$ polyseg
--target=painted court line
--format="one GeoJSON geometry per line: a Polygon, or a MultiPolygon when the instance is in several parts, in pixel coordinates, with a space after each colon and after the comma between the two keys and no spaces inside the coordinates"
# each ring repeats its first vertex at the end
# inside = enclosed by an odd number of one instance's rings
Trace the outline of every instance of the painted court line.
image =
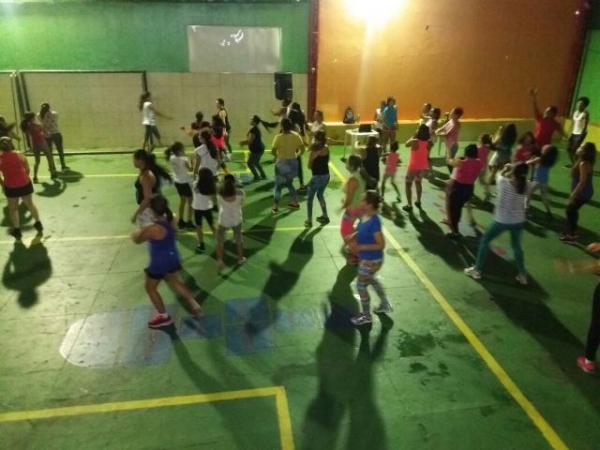
{"type": "MultiPolygon", "coordinates": [[[[69,242],[101,241],[112,240],[117,240],[130,239],[132,235],[128,234],[126,235],[113,235],[91,236],[82,236],[60,237],[54,238],[50,236],[46,238],[42,238],[40,243],[69,242]]],[[[307,230],[307,228],[303,226],[296,227],[278,227],[273,230],[276,232],[294,232],[307,230]]],[[[273,231],[268,228],[263,229],[259,229],[243,231],[243,234],[250,236],[257,234],[269,233],[273,231]]],[[[0,245],[11,245],[15,243],[14,239],[9,240],[0,240],[0,245]]],[[[318,228],[325,229],[337,229],[338,227],[334,225],[325,225],[318,228]]],[[[188,231],[180,234],[191,236],[195,236],[195,231],[188,231]]],[[[204,234],[208,235],[212,235],[212,231],[204,231],[204,234]]]]}
{"type": "Polygon", "coordinates": [[[278,418],[279,435],[282,450],[294,450],[294,442],[286,392],[284,386],[271,387],[203,394],[157,398],[151,399],[84,405],[46,409],[0,413],[0,423],[13,422],[28,420],[40,420],[61,417],[68,417],[139,410],[207,403],[267,397],[275,397],[276,411],[278,418]]]}
{"type": "MultiPolygon", "coordinates": [[[[62,174],[56,179],[68,179],[75,178],[79,179],[92,178],[131,178],[139,176],[139,173],[118,173],[96,174],[70,174],[62,174]]],[[[244,170],[230,171],[228,173],[236,175],[246,174],[250,174],[252,172],[248,169],[244,170]]],[[[52,177],[48,176],[39,176],[38,179],[49,179],[52,177]]],[[[219,172],[222,174],[223,172],[219,172]]]]}
{"type": "MultiPolygon", "coordinates": [[[[383,232],[387,240],[432,296],[445,313],[464,336],[477,353],[484,361],[491,371],[507,391],[524,411],[553,449],[560,450],[567,450],[568,448],[561,438],[517,385],[480,340],[475,333],[462,318],[409,254],[403,248],[388,230],[383,226],[383,232]]],[[[331,169],[341,181],[345,182],[346,178],[333,163],[328,163],[331,169]]]]}

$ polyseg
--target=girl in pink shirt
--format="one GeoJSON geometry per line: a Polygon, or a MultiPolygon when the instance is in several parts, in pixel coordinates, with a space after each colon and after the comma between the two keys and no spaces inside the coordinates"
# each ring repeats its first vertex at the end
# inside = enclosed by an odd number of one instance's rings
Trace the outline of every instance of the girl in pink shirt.
{"type": "Polygon", "coordinates": [[[405,183],[406,195],[408,204],[402,208],[404,211],[412,213],[412,184],[415,183],[417,196],[417,200],[414,205],[421,210],[422,184],[422,179],[429,169],[428,155],[430,134],[427,125],[421,124],[415,136],[406,142],[406,147],[410,148],[408,164],[405,183]]]}
{"type": "MultiPolygon", "coordinates": [[[[435,134],[439,136],[443,136],[444,138],[446,149],[446,159],[454,159],[458,149],[459,134],[461,125],[460,120],[463,114],[463,109],[459,107],[455,107],[450,113],[450,118],[446,123],[436,130],[435,134]]],[[[452,172],[452,167],[448,166],[449,171],[452,172]]]]}
{"type": "Polygon", "coordinates": [[[516,151],[513,159],[513,163],[522,162],[524,163],[530,160],[534,154],[536,144],[536,140],[532,132],[526,132],[519,140],[519,146],[516,151]]]}
{"type": "Polygon", "coordinates": [[[448,186],[446,200],[446,208],[447,218],[446,222],[449,226],[451,231],[447,236],[454,239],[460,237],[458,227],[460,220],[463,206],[472,198],[474,190],[474,184],[481,172],[483,165],[480,159],[478,159],[478,149],[476,144],[470,144],[465,149],[465,157],[458,159],[448,159],[448,165],[454,168],[451,177],[451,181],[448,186]]]}
{"type": "Polygon", "coordinates": [[[395,182],[395,177],[397,170],[397,166],[400,161],[398,151],[399,146],[397,140],[390,145],[390,153],[387,154],[386,159],[386,163],[385,172],[382,180],[381,191],[381,197],[384,198],[385,192],[385,185],[387,180],[390,179],[393,187],[396,192],[397,196],[397,202],[401,202],[401,197],[399,189],[395,182]]]}

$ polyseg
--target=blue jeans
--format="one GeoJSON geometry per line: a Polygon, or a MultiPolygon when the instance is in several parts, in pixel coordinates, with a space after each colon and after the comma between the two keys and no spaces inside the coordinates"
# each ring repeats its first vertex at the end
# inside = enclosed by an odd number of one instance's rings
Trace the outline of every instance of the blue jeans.
{"type": "Polygon", "coordinates": [[[274,203],[278,204],[281,198],[281,193],[283,186],[287,187],[291,198],[290,201],[294,203],[298,203],[298,198],[297,193],[293,185],[293,179],[297,176],[298,170],[298,161],[295,159],[290,159],[286,160],[280,160],[276,162],[275,167],[274,203]]]}
{"type": "Polygon", "coordinates": [[[513,251],[516,264],[518,269],[519,275],[526,275],[523,252],[521,245],[521,238],[523,230],[523,223],[515,224],[502,224],[494,221],[486,230],[479,245],[475,267],[480,272],[481,272],[485,263],[490,244],[493,240],[505,231],[509,231],[511,236],[511,244],[513,251]]]}
{"type": "Polygon", "coordinates": [[[313,175],[308,185],[307,211],[308,217],[308,221],[312,221],[313,205],[315,194],[317,198],[321,207],[322,211],[324,217],[328,217],[326,205],[324,196],[324,192],[330,180],[330,174],[324,175],[313,175]]]}

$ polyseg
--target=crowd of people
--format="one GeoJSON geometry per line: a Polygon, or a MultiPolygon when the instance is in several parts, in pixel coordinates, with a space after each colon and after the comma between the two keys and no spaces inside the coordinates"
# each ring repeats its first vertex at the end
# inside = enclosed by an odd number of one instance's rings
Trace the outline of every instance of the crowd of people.
{"type": "MultiPolygon", "coordinates": [[[[444,162],[450,174],[446,182],[446,204],[443,222],[449,227],[448,239],[461,239],[460,224],[463,208],[467,208],[471,225],[476,225],[471,204],[477,182],[481,184],[486,202],[496,196],[493,220],[481,237],[474,266],[465,269],[465,274],[477,280],[482,279],[490,243],[502,233],[509,231],[517,271],[516,282],[527,286],[528,280],[521,241],[532,194],[538,191],[549,218],[553,217],[549,200],[549,175],[557,160],[559,148],[551,143],[556,133],[568,139],[567,151],[570,161],[571,192],[566,208],[567,227],[559,239],[566,243],[577,243],[579,210],[592,199],[596,146],[586,140],[589,98],[578,99],[573,116],[573,131],[567,137],[557,119],[558,108],[551,106],[540,112],[536,90],[530,91],[536,128],[519,136],[515,124],[507,122],[493,134],[481,134],[478,143],[469,143],[459,155],[462,108],[456,106],[442,118],[441,109],[428,103],[423,106],[416,131],[404,144],[408,150],[403,211],[411,215],[422,209],[423,179],[435,177],[446,180],[447,176],[432,169],[432,150],[439,138],[445,149],[444,162]]],[[[204,221],[214,236],[217,270],[225,268],[224,243],[227,229],[232,229],[237,251],[237,265],[245,262],[242,230],[244,191],[226,164],[232,160],[231,123],[224,99],[217,99],[215,112],[207,122],[199,111],[190,126],[181,128],[191,139],[194,150],[193,157],[188,159],[183,142],[175,142],[165,150],[169,171],[156,161],[155,144],[162,145],[156,117],[168,117],[155,109],[150,92],[144,92],[139,103],[144,131],[142,147],[133,153],[133,162],[139,173],[135,181],[136,207],[131,219],[139,227],[132,237],[135,243],[148,242],[150,262],[147,268],[145,286],[157,314],[147,324],[152,328],[160,328],[173,323],[156,288],[163,279],[184,299],[191,315],[200,316],[203,308],[181,279],[181,262],[176,243],[177,228],[196,230],[198,254],[206,251],[204,221]],[[161,191],[166,182],[175,186],[179,199],[177,220],[161,191]]],[[[395,203],[402,203],[402,195],[396,179],[401,162],[397,137],[398,112],[395,99],[390,97],[376,109],[373,125],[379,136],[370,138],[364,147],[356,148],[346,162],[348,174],[343,186],[340,230],[348,264],[357,266],[357,287],[361,311],[350,319],[357,327],[372,322],[372,314],[387,314],[393,309],[377,276],[384,262],[385,239],[379,209],[385,203],[386,183],[390,182],[395,192],[395,203]],[[371,308],[369,287],[380,297],[379,307],[371,308]]],[[[263,131],[274,134],[270,148],[274,162],[272,215],[280,212],[283,187],[288,191],[287,209],[300,209],[300,196],[306,194],[306,228],[313,227],[314,198],[318,199],[321,215],[315,219],[321,226],[331,223],[325,194],[330,180],[330,151],[323,113],[317,110],[309,122],[298,103],[285,99],[270,123],[255,115],[250,118],[248,130],[240,145],[248,147],[247,165],[256,183],[268,178],[261,161],[266,150],[263,131]],[[310,179],[304,177],[305,162],[311,173],[310,179]]],[[[38,234],[44,230],[32,199],[33,183],[37,183],[41,153],[46,156],[51,177],[57,176],[51,149],[56,146],[63,171],[67,169],[56,113],[44,102],[39,114],[25,113],[21,126],[35,161],[31,180],[27,159],[14,149],[15,126],[0,118],[0,168],[4,192],[8,200],[12,237],[22,239],[18,210],[20,199],[32,214],[38,234]]],[[[593,317],[585,356],[578,360],[579,367],[588,372],[595,371],[595,357],[599,342],[600,286],[594,294],[593,317]]],[[[598,271],[598,266],[570,265],[568,271],[598,271]]],[[[600,246],[594,245],[589,250],[598,251],[600,246]]]]}

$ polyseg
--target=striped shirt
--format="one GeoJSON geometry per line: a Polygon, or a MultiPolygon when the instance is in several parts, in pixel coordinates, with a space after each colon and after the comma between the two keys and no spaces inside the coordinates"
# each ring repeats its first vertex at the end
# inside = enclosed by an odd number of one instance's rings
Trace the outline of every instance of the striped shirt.
{"type": "Polygon", "coordinates": [[[503,224],[519,224],[525,222],[526,218],[525,211],[525,203],[530,187],[528,183],[524,193],[520,195],[509,179],[500,174],[497,177],[497,199],[494,216],[494,221],[503,224]]]}

